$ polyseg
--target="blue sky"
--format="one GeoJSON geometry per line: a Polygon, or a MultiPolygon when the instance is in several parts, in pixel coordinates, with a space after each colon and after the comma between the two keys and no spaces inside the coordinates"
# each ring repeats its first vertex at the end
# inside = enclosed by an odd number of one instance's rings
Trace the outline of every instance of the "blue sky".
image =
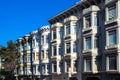
{"type": "Polygon", "coordinates": [[[29,34],[30,32],[35,30],[42,26],[47,25],[49,25],[48,20],[50,18],[54,16],[68,8],[72,6],[77,2],[80,0],[0,0],[0,45],[6,46],[6,42],[10,40],[16,41],[16,39],[17,39],[25,35],[25,34],[29,34]]]}

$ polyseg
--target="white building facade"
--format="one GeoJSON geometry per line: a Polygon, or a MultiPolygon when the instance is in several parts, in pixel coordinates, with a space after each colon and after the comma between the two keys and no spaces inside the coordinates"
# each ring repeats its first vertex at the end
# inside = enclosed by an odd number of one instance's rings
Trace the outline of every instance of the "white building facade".
{"type": "MultiPolygon", "coordinates": [[[[38,63],[36,61],[32,63],[38,66],[39,70],[39,79],[44,80],[120,80],[120,55],[119,50],[120,46],[120,0],[82,0],[78,2],[75,5],[55,16],[49,19],[50,24],[50,28],[49,26],[44,26],[39,29],[38,29],[37,33],[39,40],[38,39],[39,47],[40,48],[33,47],[32,50],[32,54],[37,53],[39,53],[39,59],[37,59],[38,63]]],[[[29,63],[26,64],[26,54],[29,55],[29,47],[27,50],[23,50],[19,51],[21,55],[21,60],[23,55],[24,59],[25,58],[22,64],[22,61],[19,66],[19,70],[22,75],[26,75],[26,70],[29,71],[29,63]]],[[[29,38],[26,36],[21,39],[18,40],[19,44],[19,49],[21,45],[26,46],[31,38],[29,38]]],[[[36,32],[32,32],[32,36],[36,36],[36,32]]],[[[34,40],[34,38],[31,39],[34,40]]]]}
{"type": "Polygon", "coordinates": [[[40,52],[39,56],[40,55],[39,59],[40,61],[40,65],[39,63],[40,67],[40,71],[41,75],[40,76],[40,80],[49,80],[50,78],[49,79],[50,74],[49,76],[50,71],[49,73],[50,65],[50,60],[49,62],[50,53],[50,27],[48,26],[42,26],[42,27],[38,29],[39,34],[40,38],[40,47],[39,54],[40,52]]]}

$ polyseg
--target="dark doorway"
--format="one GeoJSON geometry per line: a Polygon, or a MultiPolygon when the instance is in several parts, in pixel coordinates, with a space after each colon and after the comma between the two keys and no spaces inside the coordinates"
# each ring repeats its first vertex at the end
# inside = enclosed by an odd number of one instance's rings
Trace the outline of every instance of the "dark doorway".
{"type": "Polygon", "coordinates": [[[97,77],[87,77],[87,79],[85,80],[101,80],[97,77]]]}

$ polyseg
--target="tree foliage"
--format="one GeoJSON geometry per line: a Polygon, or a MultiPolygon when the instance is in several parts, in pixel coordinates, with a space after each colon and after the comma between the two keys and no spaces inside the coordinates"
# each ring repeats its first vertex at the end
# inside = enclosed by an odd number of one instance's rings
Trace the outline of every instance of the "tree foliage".
{"type": "Polygon", "coordinates": [[[18,58],[17,47],[16,43],[11,40],[7,42],[7,47],[1,46],[0,51],[1,55],[2,53],[2,58],[4,59],[4,63],[3,64],[5,71],[13,71],[15,68],[18,61],[17,62],[18,58]]]}

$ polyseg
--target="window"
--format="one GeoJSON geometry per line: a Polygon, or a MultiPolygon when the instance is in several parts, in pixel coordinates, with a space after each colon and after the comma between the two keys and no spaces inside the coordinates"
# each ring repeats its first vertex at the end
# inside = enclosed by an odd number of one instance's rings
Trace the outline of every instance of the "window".
{"type": "Polygon", "coordinates": [[[86,40],[86,49],[91,49],[91,37],[87,37],[86,40]]]}
{"type": "Polygon", "coordinates": [[[59,49],[59,55],[62,55],[62,48],[60,44],[59,49]]]}
{"type": "Polygon", "coordinates": [[[62,38],[63,36],[63,28],[60,28],[59,33],[58,31],[59,35],[59,38],[62,38]]]}
{"type": "Polygon", "coordinates": [[[72,22],[73,32],[75,35],[77,32],[77,22],[75,21],[76,22],[72,22]]]}
{"type": "Polygon", "coordinates": [[[19,51],[23,51],[23,46],[21,45],[20,44],[19,51]]]}
{"type": "Polygon", "coordinates": [[[70,23],[69,23],[67,24],[66,25],[66,35],[70,34],[70,23]]]}
{"type": "Polygon", "coordinates": [[[24,59],[23,54],[21,57],[21,63],[23,63],[24,59]]]}
{"type": "Polygon", "coordinates": [[[32,47],[32,45],[29,41],[27,48],[29,51],[32,47]]]}
{"type": "Polygon", "coordinates": [[[85,19],[85,28],[89,28],[91,25],[91,16],[89,15],[90,16],[86,16],[85,19]]]}
{"type": "Polygon", "coordinates": [[[40,47],[40,40],[38,36],[36,39],[36,47],[40,47]]]}
{"type": "Polygon", "coordinates": [[[94,48],[97,48],[99,44],[99,40],[98,37],[95,36],[94,43],[94,48]]]}
{"type": "Polygon", "coordinates": [[[77,60],[73,61],[73,71],[76,72],[77,70],[77,60]]]}
{"type": "Polygon", "coordinates": [[[31,69],[29,68],[27,68],[27,73],[30,74],[31,73],[31,69]]]}
{"type": "Polygon", "coordinates": [[[27,59],[27,62],[30,62],[31,61],[31,57],[29,53],[27,59]]]}
{"type": "Polygon", "coordinates": [[[95,61],[95,65],[93,66],[96,66],[97,71],[100,71],[101,65],[101,58],[96,58],[95,61]]]}
{"type": "Polygon", "coordinates": [[[116,5],[108,7],[108,20],[112,20],[116,18],[116,5]]]}
{"type": "Polygon", "coordinates": [[[76,42],[74,42],[73,45],[73,52],[76,52],[77,50],[76,46],[76,42]]]}
{"type": "Polygon", "coordinates": [[[71,46],[69,41],[67,44],[66,42],[66,53],[70,53],[71,51],[71,46]]]}
{"type": "Polygon", "coordinates": [[[44,59],[44,51],[41,51],[41,59],[44,59]]]}
{"type": "Polygon", "coordinates": [[[68,60],[66,62],[66,72],[69,72],[69,68],[71,68],[71,62],[72,61],[68,60]]]}
{"type": "Polygon", "coordinates": [[[46,73],[45,72],[45,65],[42,65],[42,74],[46,73]]]}
{"type": "Polygon", "coordinates": [[[99,22],[99,20],[97,14],[94,14],[94,26],[98,26],[99,22]]]}
{"type": "Polygon", "coordinates": [[[116,56],[110,56],[109,59],[109,70],[116,70],[117,68],[117,61],[116,56]]]}
{"type": "Polygon", "coordinates": [[[48,52],[50,51],[46,50],[46,58],[48,58],[48,52]]]}
{"type": "Polygon", "coordinates": [[[109,34],[109,45],[116,44],[117,41],[116,36],[116,31],[110,31],[109,34]]]}
{"type": "Polygon", "coordinates": [[[91,63],[91,59],[86,59],[86,66],[85,64],[86,69],[84,70],[88,71],[91,71],[92,69],[91,63]]]}
{"type": "Polygon", "coordinates": [[[44,42],[44,36],[42,36],[41,39],[41,44],[45,43],[44,42]]]}
{"type": "Polygon", "coordinates": [[[63,70],[63,62],[60,62],[60,66],[59,64],[60,68],[60,71],[62,74],[63,70]]]}
{"type": "Polygon", "coordinates": [[[57,72],[57,65],[55,61],[53,64],[53,72],[57,72]]]}
{"type": "Polygon", "coordinates": [[[36,74],[36,66],[33,66],[33,73],[36,74]]]}
{"type": "Polygon", "coordinates": [[[32,42],[32,47],[35,47],[35,39],[33,39],[32,42]]]}
{"type": "Polygon", "coordinates": [[[24,52],[25,49],[25,46],[23,44],[22,48],[24,52]]]}
{"type": "Polygon", "coordinates": [[[49,43],[50,42],[49,35],[50,34],[46,35],[46,43],[49,43]]]}
{"type": "Polygon", "coordinates": [[[53,46],[53,56],[56,56],[57,54],[56,46],[53,46]]]}
{"type": "Polygon", "coordinates": [[[56,39],[56,30],[54,28],[53,33],[53,39],[56,39]]]}

